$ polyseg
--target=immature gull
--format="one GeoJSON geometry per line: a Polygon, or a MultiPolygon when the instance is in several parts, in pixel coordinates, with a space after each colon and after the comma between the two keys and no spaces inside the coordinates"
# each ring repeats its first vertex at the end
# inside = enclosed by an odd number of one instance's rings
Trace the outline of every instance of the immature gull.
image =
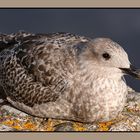
{"type": "Polygon", "coordinates": [[[0,84],[4,91],[9,102],[18,109],[38,117],[63,119],[84,122],[91,122],[98,121],[100,122],[109,121],[116,118],[122,111],[126,102],[127,86],[123,77],[124,74],[129,74],[137,78],[140,78],[138,71],[131,67],[127,54],[120,45],[107,38],[100,38],[92,39],[68,33],[37,34],[35,34],[20,32],[19,33],[7,35],[3,34],[0,35],[0,84]]]}

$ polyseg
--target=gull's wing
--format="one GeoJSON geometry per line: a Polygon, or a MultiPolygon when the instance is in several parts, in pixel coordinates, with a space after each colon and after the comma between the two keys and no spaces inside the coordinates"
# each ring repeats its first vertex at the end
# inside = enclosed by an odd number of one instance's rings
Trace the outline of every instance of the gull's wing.
{"type": "Polygon", "coordinates": [[[20,32],[20,33],[8,35],[0,35],[0,74],[1,72],[0,79],[0,83],[9,99],[13,101],[22,103],[28,106],[32,106],[35,104],[39,104],[47,102],[54,102],[64,91],[68,87],[68,82],[67,80],[70,75],[72,75],[75,69],[76,65],[75,56],[76,58],[76,50],[72,47],[82,42],[87,42],[86,38],[71,34],[67,33],[43,34],[33,34],[20,32]]]}

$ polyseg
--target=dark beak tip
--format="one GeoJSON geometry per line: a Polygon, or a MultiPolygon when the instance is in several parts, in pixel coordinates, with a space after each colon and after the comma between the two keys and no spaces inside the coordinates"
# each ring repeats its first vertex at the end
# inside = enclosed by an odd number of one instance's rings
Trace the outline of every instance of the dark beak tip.
{"type": "Polygon", "coordinates": [[[130,65],[130,68],[120,68],[123,72],[134,77],[138,79],[140,79],[140,69],[136,69],[134,66],[130,65]]]}

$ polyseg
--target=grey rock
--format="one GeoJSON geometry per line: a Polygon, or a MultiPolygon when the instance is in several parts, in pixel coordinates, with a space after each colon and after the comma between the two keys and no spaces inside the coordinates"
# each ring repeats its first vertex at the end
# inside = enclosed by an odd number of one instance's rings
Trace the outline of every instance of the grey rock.
{"type": "Polygon", "coordinates": [[[86,131],[96,131],[98,128],[97,124],[87,124],[85,125],[86,131]]]}
{"type": "Polygon", "coordinates": [[[64,122],[66,123],[62,123],[55,126],[55,130],[53,131],[75,131],[73,128],[73,124],[70,122],[64,122]]]}
{"type": "Polygon", "coordinates": [[[111,131],[140,131],[140,117],[138,116],[136,116],[128,114],[128,116],[126,118],[119,122],[111,126],[112,127],[108,130],[111,131]]]}
{"type": "Polygon", "coordinates": [[[110,131],[135,131],[135,129],[127,124],[128,123],[126,123],[121,122],[117,124],[112,126],[109,130],[110,131]]]}
{"type": "Polygon", "coordinates": [[[0,124],[0,131],[16,131],[16,129],[10,127],[2,124],[0,124]]]}

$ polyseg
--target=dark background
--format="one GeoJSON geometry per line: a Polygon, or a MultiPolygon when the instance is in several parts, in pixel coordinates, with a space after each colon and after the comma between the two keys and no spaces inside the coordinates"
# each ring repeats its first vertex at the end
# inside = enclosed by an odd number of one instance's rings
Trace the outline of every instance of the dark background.
{"type": "MultiPolygon", "coordinates": [[[[108,37],[119,43],[126,51],[128,53],[131,63],[140,69],[140,9],[0,9],[0,33],[9,33],[18,32],[19,30],[23,30],[29,32],[38,33],[61,32],[68,32],[77,34],[82,35],[93,38],[98,37],[108,37]]],[[[136,90],[140,92],[140,81],[132,78],[128,76],[126,76],[127,83],[136,90]]]]}

